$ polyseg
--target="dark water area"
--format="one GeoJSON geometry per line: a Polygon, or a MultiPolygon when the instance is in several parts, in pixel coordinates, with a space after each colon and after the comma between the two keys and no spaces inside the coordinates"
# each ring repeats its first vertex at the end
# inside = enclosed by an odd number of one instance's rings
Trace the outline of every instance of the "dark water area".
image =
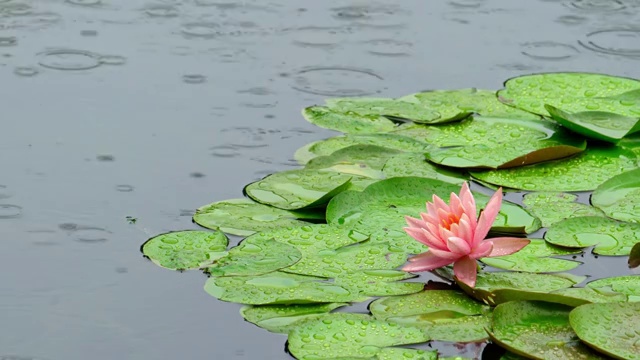
{"type": "MultiPolygon", "coordinates": [[[[588,71],[640,78],[640,0],[543,1],[475,0],[439,1],[321,1],[117,0],[0,0],[0,300],[0,359],[287,359],[284,335],[272,334],[241,320],[238,305],[217,301],[202,290],[206,278],[199,272],[177,273],[160,268],[143,258],[138,248],[148,238],[167,231],[198,228],[190,222],[194,209],[210,202],[242,196],[242,186],[271,173],[296,167],[292,155],[299,146],[337,134],[308,124],[300,115],[300,109],[335,96],[399,96],[426,89],[486,88],[498,89],[506,78],[533,72],[560,71],[588,71]]],[[[619,257],[614,268],[624,270],[619,257]]],[[[468,348],[464,355],[473,356],[474,349],[468,348]]]]}

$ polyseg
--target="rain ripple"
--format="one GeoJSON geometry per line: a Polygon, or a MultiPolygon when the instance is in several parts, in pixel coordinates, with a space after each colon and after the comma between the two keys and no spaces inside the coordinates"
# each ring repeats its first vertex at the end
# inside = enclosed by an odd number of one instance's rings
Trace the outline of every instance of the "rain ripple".
{"type": "MultiPolygon", "coordinates": [[[[383,83],[383,78],[371,70],[360,68],[334,66],[336,67],[310,67],[304,68],[294,73],[292,77],[293,83],[291,87],[295,90],[302,92],[316,95],[341,97],[342,96],[363,96],[381,92],[383,83]]],[[[286,77],[289,74],[282,74],[286,77]]]]}
{"type": "Polygon", "coordinates": [[[17,205],[7,204],[0,204],[0,219],[11,219],[18,218],[22,216],[22,207],[17,205]]]}
{"type": "Polygon", "coordinates": [[[574,46],[552,41],[541,41],[539,42],[533,42],[522,44],[523,48],[522,54],[533,59],[540,60],[565,60],[570,58],[579,53],[578,49],[574,46]]]}
{"type": "Polygon", "coordinates": [[[608,30],[600,30],[587,34],[585,39],[579,41],[579,44],[592,51],[606,54],[633,57],[640,57],[640,29],[610,29],[608,30]]]}
{"type": "Polygon", "coordinates": [[[575,0],[566,3],[565,5],[569,7],[585,11],[592,12],[613,11],[617,11],[625,9],[626,5],[622,1],[618,0],[575,0]]]}

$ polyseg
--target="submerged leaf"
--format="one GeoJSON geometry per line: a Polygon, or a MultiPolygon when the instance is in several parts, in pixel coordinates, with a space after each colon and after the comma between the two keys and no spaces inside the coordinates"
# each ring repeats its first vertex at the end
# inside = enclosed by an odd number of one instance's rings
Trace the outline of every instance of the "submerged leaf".
{"type": "Polygon", "coordinates": [[[640,230],[640,224],[634,223],[626,223],[602,217],[587,216],[567,219],[552,225],[544,236],[545,240],[555,245],[573,248],[583,248],[595,245],[593,253],[603,255],[628,255],[632,247],[637,241],[640,230]]]}
{"type": "Polygon", "coordinates": [[[144,255],[156,264],[162,267],[173,270],[178,270],[197,269],[204,265],[209,263],[218,258],[225,255],[225,251],[228,244],[228,239],[222,232],[194,231],[176,231],[155,236],[143,244],[141,249],[144,255]]]}
{"type": "Polygon", "coordinates": [[[574,194],[557,192],[534,192],[525,194],[523,198],[523,204],[528,211],[540,219],[543,227],[548,227],[555,223],[568,218],[584,216],[604,216],[604,214],[597,208],[578,202],[578,196],[574,194]]]}
{"type": "Polygon", "coordinates": [[[317,106],[314,106],[303,109],[302,113],[305,119],[311,123],[323,128],[354,134],[387,132],[393,130],[396,126],[393,122],[386,118],[377,114],[369,115],[361,115],[354,113],[343,113],[332,110],[326,107],[317,106]]]}
{"type": "Polygon", "coordinates": [[[561,272],[571,270],[582,263],[576,261],[554,258],[552,256],[568,255],[581,253],[580,250],[557,247],[549,244],[542,239],[530,239],[530,243],[525,247],[513,254],[505,256],[486,258],[482,258],[481,261],[486,264],[494,267],[507,270],[539,273],[544,272],[561,272]]]}
{"type": "Polygon", "coordinates": [[[591,199],[592,204],[603,211],[607,216],[618,220],[637,223],[640,223],[640,169],[635,169],[615,176],[603,183],[593,192],[591,199]]]}

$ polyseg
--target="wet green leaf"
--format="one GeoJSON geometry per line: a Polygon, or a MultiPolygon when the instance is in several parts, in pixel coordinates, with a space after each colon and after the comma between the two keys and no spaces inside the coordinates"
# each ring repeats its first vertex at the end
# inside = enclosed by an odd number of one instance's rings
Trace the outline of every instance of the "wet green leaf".
{"type": "Polygon", "coordinates": [[[541,302],[519,301],[512,301],[497,306],[494,311],[492,328],[489,333],[492,340],[499,345],[514,353],[533,359],[555,360],[576,359],[605,359],[577,340],[576,336],[569,323],[569,314],[572,308],[564,305],[541,302]]]}
{"type": "Polygon", "coordinates": [[[640,321],[637,320],[640,313],[640,303],[601,303],[582,305],[572,310],[569,316],[570,324],[579,338],[584,342],[598,351],[618,359],[640,360],[640,321]]]}
{"type": "Polygon", "coordinates": [[[629,268],[635,268],[639,266],[640,266],[640,241],[633,246],[631,251],[630,252],[628,263],[629,268]]]}
{"type": "Polygon", "coordinates": [[[640,103],[634,90],[640,89],[640,81],[633,79],[617,77],[608,75],[588,73],[543,73],[512,78],[505,82],[505,88],[498,92],[499,99],[504,103],[514,107],[545,116],[549,115],[543,105],[548,104],[568,112],[603,111],[627,116],[636,117],[640,116],[640,103]]]}
{"type": "Polygon", "coordinates": [[[598,147],[594,146],[579,154],[566,159],[558,160],[515,168],[475,172],[470,172],[473,177],[486,182],[502,186],[531,191],[588,191],[596,189],[600,184],[614,176],[636,168],[637,164],[636,155],[631,151],[618,147],[598,147]]]}
{"type": "Polygon", "coordinates": [[[627,297],[627,301],[631,301],[636,302],[640,301],[640,275],[631,275],[627,276],[621,276],[599,279],[591,282],[586,285],[587,287],[595,290],[604,292],[609,291],[625,295],[627,297]]]}
{"type": "Polygon", "coordinates": [[[591,203],[596,207],[600,209],[608,216],[618,220],[630,222],[640,223],[640,168],[616,175],[600,185],[593,193],[591,199],[591,203]]]}
{"type": "Polygon", "coordinates": [[[373,270],[352,271],[338,275],[334,278],[334,283],[343,286],[353,293],[357,292],[363,295],[370,296],[395,296],[415,293],[420,291],[424,288],[424,284],[420,282],[404,282],[400,281],[417,277],[415,275],[402,271],[397,270],[371,269],[373,270]]]}
{"type": "Polygon", "coordinates": [[[624,137],[640,130],[640,113],[634,117],[623,116],[618,114],[600,111],[591,111],[571,113],[546,104],[545,108],[554,120],[574,132],[593,139],[616,143],[624,137]]]}
{"type": "Polygon", "coordinates": [[[144,255],[156,264],[162,267],[173,270],[180,270],[197,269],[226,254],[225,251],[228,244],[228,238],[221,232],[215,231],[211,232],[207,231],[179,231],[162,234],[154,237],[143,244],[141,249],[144,255]]]}
{"type": "Polygon", "coordinates": [[[343,113],[329,109],[330,108],[319,106],[314,106],[303,109],[302,113],[305,119],[311,123],[323,128],[330,129],[346,133],[356,134],[369,133],[377,133],[392,131],[396,126],[392,121],[378,114],[366,115],[361,115],[354,113],[343,113]]]}
{"type": "Polygon", "coordinates": [[[303,360],[311,360],[347,358],[375,358],[383,348],[401,345],[420,343],[430,340],[424,332],[417,328],[403,326],[372,318],[365,320],[358,314],[352,318],[346,318],[342,316],[336,319],[332,318],[333,313],[323,318],[315,320],[304,321],[289,333],[288,342],[288,350],[297,358],[303,360]]]}
{"type": "Polygon", "coordinates": [[[523,204],[530,213],[540,219],[543,227],[548,227],[555,223],[568,218],[584,216],[604,216],[604,213],[598,209],[589,205],[577,202],[578,196],[575,194],[556,192],[537,192],[525,194],[523,198],[523,204]]]}
{"type": "Polygon", "coordinates": [[[271,332],[284,333],[288,333],[299,322],[311,318],[316,318],[324,315],[335,309],[348,305],[348,303],[329,303],[325,304],[307,304],[303,305],[297,304],[277,305],[245,306],[239,311],[245,320],[254,324],[271,332]]]}
{"type": "Polygon", "coordinates": [[[273,174],[266,177],[245,187],[245,193],[255,201],[282,209],[291,210],[319,207],[324,205],[334,196],[350,187],[352,179],[356,177],[355,175],[343,174],[325,170],[306,170],[292,170],[273,174]]]}
{"type": "Polygon", "coordinates": [[[354,113],[363,116],[372,116],[381,115],[410,120],[422,123],[429,123],[441,117],[439,113],[431,110],[429,108],[417,101],[412,102],[386,98],[335,98],[326,100],[327,107],[334,111],[349,114],[354,113]]]}
{"type": "Polygon", "coordinates": [[[267,273],[291,266],[300,260],[302,256],[301,252],[295,247],[291,245],[271,239],[250,238],[243,241],[237,246],[230,249],[227,255],[216,260],[210,265],[206,267],[206,271],[213,276],[245,276],[266,274],[267,273]]]}
{"type": "Polygon", "coordinates": [[[571,270],[581,264],[581,262],[555,258],[553,256],[577,254],[581,253],[580,250],[557,247],[549,244],[542,239],[530,239],[530,243],[526,247],[511,255],[489,258],[482,258],[481,261],[487,265],[506,270],[538,273],[545,272],[562,272],[571,270]]]}
{"type": "Polygon", "coordinates": [[[235,235],[244,236],[252,234],[257,231],[294,226],[302,226],[309,223],[300,219],[319,220],[324,219],[324,212],[304,211],[291,211],[275,208],[270,206],[257,203],[249,199],[243,198],[240,199],[232,199],[216,202],[200,207],[196,212],[193,218],[194,222],[204,227],[235,235]]]}
{"type": "Polygon", "coordinates": [[[626,223],[602,217],[587,216],[567,219],[552,225],[544,236],[545,240],[555,245],[573,248],[583,248],[595,245],[593,253],[603,255],[628,255],[632,247],[637,241],[640,230],[640,224],[634,223],[626,223]]]}
{"type": "Polygon", "coordinates": [[[403,153],[400,151],[374,145],[355,145],[340,149],[329,155],[316,157],[310,160],[305,167],[307,169],[325,169],[347,174],[352,174],[371,178],[380,179],[385,178],[382,170],[386,162],[395,155],[403,153]]]}
{"type": "Polygon", "coordinates": [[[386,178],[399,177],[420,177],[441,180],[445,182],[456,184],[461,184],[465,181],[469,180],[469,175],[465,172],[434,165],[427,161],[423,153],[401,153],[390,158],[385,164],[382,171],[386,178]]]}

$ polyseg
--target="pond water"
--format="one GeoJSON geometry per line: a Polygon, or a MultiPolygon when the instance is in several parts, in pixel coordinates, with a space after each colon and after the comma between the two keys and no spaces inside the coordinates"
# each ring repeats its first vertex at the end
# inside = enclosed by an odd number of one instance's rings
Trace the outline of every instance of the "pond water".
{"type": "MultiPolygon", "coordinates": [[[[202,290],[206,277],[198,272],[178,273],[159,268],[143,258],[138,248],[147,238],[166,231],[198,228],[190,222],[194,209],[209,202],[242,196],[242,186],[266,175],[298,166],[291,158],[298,146],[336,134],[307,124],[299,110],[333,96],[398,96],[426,89],[500,88],[504,79],[527,73],[553,71],[586,71],[640,78],[640,2],[636,0],[512,1],[507,0],[403,1],[362,1],[78,0],[0,0],[0,242],[0,359],[98,360],[103,359],[286,359],[284,335],[270,333],[243,321],[238,313],[239,305],[217,301],[202,290]]],[[[463,353],[471,357],[477,349],[467,348],[463,353]]]]}

